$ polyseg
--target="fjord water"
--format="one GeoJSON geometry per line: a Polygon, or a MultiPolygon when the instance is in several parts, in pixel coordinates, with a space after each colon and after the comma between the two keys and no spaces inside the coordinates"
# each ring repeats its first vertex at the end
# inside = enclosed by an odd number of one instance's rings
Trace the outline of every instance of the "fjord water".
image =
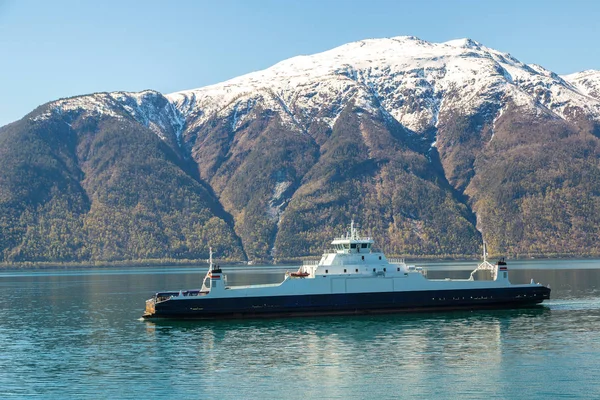
{"type": "MultiPolygon", "coordinates": [[[[497,398],[501,399],[600,398],[600,260],[554,261],[511,263],[510,280],[515,283],[525,283],[532,279],[552,286],[552,299],[540,307],[520,310],[409,314],[370,316],[229,321],[172,321],[150,322],[140,320],[146,298],[157,290],[199,287],[205,268],[136,268],[93,270],[49,270],[28,272],[0,271],[0,398],[22,398],[26,397],[90,399],[197,398],[238,399],[273,398],[497,398]]],[[[229,268],[229,284],[280,281],[286,269],[262,267],[245,268],[229,268]]],[[[453,273],[466,266],[456,263],[429,265],[430,271],[449,270],[453,273]]]]}

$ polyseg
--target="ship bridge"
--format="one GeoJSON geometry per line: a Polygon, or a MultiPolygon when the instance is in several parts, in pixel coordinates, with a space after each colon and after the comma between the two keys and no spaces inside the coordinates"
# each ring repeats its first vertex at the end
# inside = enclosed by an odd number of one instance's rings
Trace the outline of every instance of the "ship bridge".
{"type": "Polygon", "coordinates": [[[354,221],[351,222],[350,230],[344,236],[334,239],[331,243],[334,252],[338,254],[368,253],[371,253],[371,248],[374,242],[371,237],[361,237],[359,234],[357,229],[354,225],[354,221]]]}

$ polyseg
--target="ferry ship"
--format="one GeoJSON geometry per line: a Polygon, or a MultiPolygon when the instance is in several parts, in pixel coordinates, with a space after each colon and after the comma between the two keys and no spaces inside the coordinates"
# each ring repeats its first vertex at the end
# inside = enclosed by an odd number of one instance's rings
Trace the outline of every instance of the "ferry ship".
{"type": "Polygon", "coordinates": [[[159,292],[146,301],[145,318],[212,319],[341,315],[494,308],[512,308],[536,305],[550,298],[550,288],[533,282],[526,284],[511,284],[508,277],[508,265],[502,260],[493,265],[487,261],[485,249],[483,262],[477,266],[468,279],[428,279],[423,268],[408,265],[402,260],[387,259],[385,255],[373,248],[374,240],[370,237],[361,237],[353,222],[344,236],[334,239],[331,243],[333,249],[325,251],[319,262],[301,266],[296,272],[286,273],[281,283],[240,286],[229,286],[225,275],[219,266],[213,263],[212,248],[210,252],[209,267],[200,289],[159,292]],[[477,279],[481,270],[489,279],[477,279]]]}

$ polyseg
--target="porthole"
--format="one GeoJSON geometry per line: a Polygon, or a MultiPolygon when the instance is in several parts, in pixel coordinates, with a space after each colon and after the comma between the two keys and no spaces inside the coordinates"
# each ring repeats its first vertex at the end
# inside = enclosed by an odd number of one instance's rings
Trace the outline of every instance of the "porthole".
{"type": "Polygon", "coordinates": [[[361,256],[361,257],[364,262],[364,256],[361,256]]]}
{"type": "Polygon", "coordinates": [[[377,269],[373,268],[373,272],[377,271],[375,270],[377,269]]]}
{"type": "Polygon", "coordinates": [[[400,270],[399,266],[397,269],[398,273],[400,270]]]}
{"type": "Polygon", "coordinates": [[[379,260],[381,260],[381,256],[379,256],[379,260]]]}
{"type": "Polygon", "coordinates": [[[386,268],[383,268],[383,271],[386,272],[386,268]]]}
{"type": "Polygon", "coordinates": [[[355,272],[358,273],[358,269],[355,269],[355,272]]]}
{"type": "Polygon", "coordinates": [[[327,268],[325,272],[328,273],[328,272],[327,268]]]}
{"type": "Polygon", "coordinates": [[[344,269],[344,273],[348,272],[346,271],[348,270],[344,269]]]}

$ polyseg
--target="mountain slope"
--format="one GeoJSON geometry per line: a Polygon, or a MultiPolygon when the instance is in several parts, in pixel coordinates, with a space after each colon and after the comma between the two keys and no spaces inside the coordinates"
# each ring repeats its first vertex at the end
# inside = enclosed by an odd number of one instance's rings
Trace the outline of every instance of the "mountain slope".
{"type": "MultiPolygon", "coordinates": [[[[582,171],[592,175],[596,167],[596,147],[600,102],[569,77],[561,77],[537,65],[526,65],[508,54],[491,49],[467,38],[438,44],[425,42],[411,36],[351,43],[320,54],[291,58],[263,71],[253,73],[216,85],[167,95],[187,119],[182,141],[200,166],[201,176],[213,185],[228,211],[236,215],[238,207],[227,200],[236,189],[221,192],[222,172],[233,174],[237,164],[230,159],[248,154],[239,141],[251,125],[257,128],[266,115],[276,116],[282,128],[314,140],[315,163],[299,185],[290,183],[278,202],[289,206],[276,222],[271,220],[269,233],[277,231],[275,251],[286,256],[308,254],[315,251],[330,234],[354,214],[367,228],[376,230],[385,247],[397,254],[420,254],[477,253],[478,234],[474,229],[475,220],[493,252],[535,253],[595,251],[593,240],[584,240],[573,215],[560,230],[562,241],[544,246],[544,235],[557,228],[539,226],[530,220],[530,235],[506,235],[515,230],[513,222],[490,217],[493,213],[538,218],[525,209],[529,203],[512,202],[521,196],[515,187],[503,183],[523,179],[546,167],[556,169],[554,180],[531,187],[525,179],[527,197],[545,196],[546,189],[560,187],[569,192],[581,190],[567,178],[582,171]],[[535,154],[538,160],[524,163],[523,170],[498,182],[497,165],[508,168],[513,160],[507,150],[521,154],[535,154]],[[405,207],[394,207],[379,194],[371,201],[377,186],[391,192],[403,192],[395,201],[413,199],[415,212],[407,213],[405,207]],[[568,164],[561,168],[561,146],[574,146],[573,153],[585,153],[586,164],[568,164]],[[405,159],[403,169],[412,184],[410,191],[404,191],[406,183],[390,160],[405,159]],[[348,110],[360,117],[360,123],[337,125],[348,110]],[[435,189],[447,194],[431,202],[426,193],[432,193],[427,179],[435,181],[435,189]],[[430,161],[424,165],[426,178],[414,173],[417,168],[412,162],[419,158],[430,161]],[[329,148],[337,148],[339,140],[345,142],[339,160],[328,157],[329,148]],[[449,239],[447,229],[461,237],[470,247],[458,245],[449,239]],[[470,229],[452,227],[454,221],[471,221],[470,229]],[[338,174],[353,169],[361,176],[358,183],[353,175],[338,174]],[[456,211],[434,224],[435,219],[449,209],[456,211]],[[506,160],[495,165],[485,162],[489,158],[501,159],[506,156],[506,160]],[[365,126],[377,127],[377,134],[367,135],[365,126]],[[403,138],[396,144],[385,139],[387,134],[398,141],[398,131],[403,138]],[[341,182],[342,189],[329,177],[333,174],[341,182]],[[350,160],[362,153],[362,164],[350,160]],[[322,210],[320,197],[324,197],[327,211],[322,210]],[[394,176],[392,181],[382,180],[383,176],[394,176]],[[538,140],[545,141],[546,147],[539,146],[538,140]],[[377,140],[386,144],[377,148],[377,140]],[[334,227],[322,227],[324,221],[334,227]],[[576,236],[577,246],[570,242],[576,236]]],[[[258,211],[265,213],[270,201],[263,192],[258,211]]],[[[268,184],[272,188],[280,183],[272,175],[268,184]]],[[[260,138],[261,127],[252,131],[255,138],[260,138]]],[[[591,223],[588,232],[598,232],[591,223]]]]}
{"type": "Polygon", "coordinates": [[[0,241],[5,259],[108,259],[205,256],[209,244],[230,258],[277,259],[314,255],[353,218],[376,237],[378,244],[392,255],[476,255],[483,235],[492,254],[600,254],[600,161],[600,72],[587,71],[562,77],[538,65],[527,65],[509,55],[468,39],[433,44],[411,36],[353,42],[316,55],[295,57],[268,68],[215,85],[166,95],[151,91],[102,93],[51,102],[0,131],[0,147],[7,157],[0,160],[0,205],[6,213],[0,220],[0,241]]]}
{"type": "MultiPolygon", "coordinates": [[[[193,168],[178,153],[177,138],[170,124],[158,132],[151,127],[158,126],[165,115],[153,114],[154,108],[173,110],[161,94],[151,93],[153,101],[132,113],[120,104],[115,104],[114,95],[100,94],[63,100],[42,107],[20,121],[2,128],[0,132],[0,183],[3,195],[0,201],[3,259],[11,261],[34,260],[112,260],[175,257],[199,258],[208,254],[208,237],[221,248],[221,255],[242,258],[243,254],[230,227],[219,215],[217,203],[194,176],[193,168]],[[147,118],[154,115],[159,119],[147,118]]],[[[132,99],[126,95],[126,104],[132,99]]]]}

